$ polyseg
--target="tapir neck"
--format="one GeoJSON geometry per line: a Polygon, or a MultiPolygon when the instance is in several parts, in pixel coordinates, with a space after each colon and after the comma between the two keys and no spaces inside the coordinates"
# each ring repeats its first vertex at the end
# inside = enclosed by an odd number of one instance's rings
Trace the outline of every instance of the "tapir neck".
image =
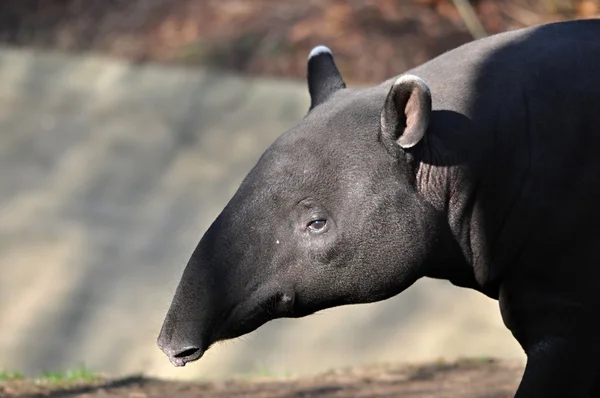
{"type": "Polygon", "coordinates": [[[465,158],[461,159],[438,138],[432,135],[426,138],[415,155],[416,169],[416,185],[417,189],[424,199],[432,205],[441,217],[439,228],[442,229],[435,259],[426,276],[441,279],[446,279],[459,286],[471,288],[482,292],[492,297],[494,293],[486,291],[486,287],[481,285],[475,276],[469,234],[469,228],[471,217],[471,210],[469,206],[476,194],[476,187],[468,174],[468,169],[465,164],[465,158]]]}

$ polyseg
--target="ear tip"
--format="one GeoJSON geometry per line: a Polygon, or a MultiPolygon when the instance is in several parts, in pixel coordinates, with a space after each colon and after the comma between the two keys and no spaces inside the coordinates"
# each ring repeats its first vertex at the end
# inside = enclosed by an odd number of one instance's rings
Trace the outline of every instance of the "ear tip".
{"type": "Polygon", "coordinates": [[[419,86],[423,88],[429,93],[430,91],[428,84],[421,78],[415,75],[409,74],[405,74],[396,79],[393,86],[397,86],[403,84],[408,84],[415,85],[419,86]]]}
{"type": "Polygon", "coordinates": [[[394,83],[394,85],[399,85],[399,84],[412,82],[414,83],[425,84],[424,80],[421,78],[415,75],[409,74],[404,74],[396,79],[394,83]]]}
{"type": "Polygon", "coordinates": [[[319,46],[314,47],[309,54],[308,59],[309,60],[319,55],[327,53],[333,56],[333,54],[331,50],[327,46],[321,45],[317,45],[319,46]]]}

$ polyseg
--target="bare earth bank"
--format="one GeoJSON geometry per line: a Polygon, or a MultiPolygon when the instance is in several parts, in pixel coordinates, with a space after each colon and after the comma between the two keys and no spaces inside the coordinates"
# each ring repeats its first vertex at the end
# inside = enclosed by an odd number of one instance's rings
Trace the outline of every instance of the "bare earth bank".
{"type": "Polygon", "coordinates": [[[161,398],[165,397],[194,398],[208,397],[215,398],[233,397],[256,398],[306,398],[310,397],[327,398],[389,398],[393,397],[414,398],[509,398],[513,396],[523,371],[523,363],[491,360],[465,360],[454,362],[417,365],[400,365],[388,364],[337,370],[312,377],[243,379],[197,383],[170,381],[138,377],[69,386],[41,386],[29,381],[16,381],[0,383],[0,398],[72,397],[83,398],[161,398]]]}

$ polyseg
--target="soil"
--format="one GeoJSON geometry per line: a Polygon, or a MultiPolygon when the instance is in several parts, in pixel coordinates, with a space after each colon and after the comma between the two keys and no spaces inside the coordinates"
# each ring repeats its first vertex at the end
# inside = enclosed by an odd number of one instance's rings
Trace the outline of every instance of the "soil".
{"type": "Polygon", "coordinates": [[[192,382],[170,381],[135,377],[117,380],[101,381],[88,384],[76,384],[69,387],[36,385],[28,381],[17,381],[0,383],[0,398],[7,398],[101,398],[165,398],[169,397],[188,398],[223,398],[227,397],[262,398],[389,398],[393,397],[412,398],[508,398],[513,397],[524,368],[520,363],[495,360],[463,360],[455,362],[418,365],[381,365],[343,369],[311,377],[268,379],[241,379],[206,382],[192,382]]]}

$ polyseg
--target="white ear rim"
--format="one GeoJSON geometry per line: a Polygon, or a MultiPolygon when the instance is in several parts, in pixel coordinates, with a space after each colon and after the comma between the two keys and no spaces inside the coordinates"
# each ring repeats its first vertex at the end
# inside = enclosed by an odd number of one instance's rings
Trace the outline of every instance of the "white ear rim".
{"type": "Polygon", "coordinates": [[[309,54],[308,59],[308,60],[321,54],[327,53],[331,55],[333,55],[332,51],[326,46],[322,45],[321,45],[314,47],[309,54]]]}
{"type": "Polygon", "coordinates": [[[412,83],[416,84],[421,85],[426,89],[427,93],[427,94],[431,96],[431,91],[429,87],[425,81],[419,77],[415,75],[409,74],[405,74],[407,75],[403,75],[397,79],[396,80],[393,85],[396,86],[407,83],[412,83]]]}

